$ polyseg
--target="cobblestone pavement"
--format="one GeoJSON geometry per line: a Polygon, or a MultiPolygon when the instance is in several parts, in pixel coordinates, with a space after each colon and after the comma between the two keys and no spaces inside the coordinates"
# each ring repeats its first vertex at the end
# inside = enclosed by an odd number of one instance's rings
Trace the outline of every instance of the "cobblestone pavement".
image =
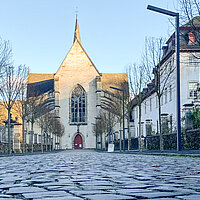
{"type": "Polygon", "coordinates": [[[34,199],[53,200],[72,200],[87,199],[95,200],[144,199],[154,199],[169,200],[173,199],[192,200],[200,200],[200,158],[177,157],[125,154],[101,153],[90,151],[66,151],[63,152],[48,154],[33,155],[6,157],[0,158],[0,200],[13,199],[25,199],[30,200],[34,199]]]}

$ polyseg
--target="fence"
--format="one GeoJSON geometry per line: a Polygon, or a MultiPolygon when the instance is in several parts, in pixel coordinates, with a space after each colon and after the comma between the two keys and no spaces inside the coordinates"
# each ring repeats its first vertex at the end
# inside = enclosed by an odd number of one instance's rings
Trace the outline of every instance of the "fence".
{"type": "MultiPolygon", "coordinates": [[[[196,129],[191,130],[187,130],[183,132],[182,133],[181,137],[182,149],[185,150],[196,150],[200,149],[200,129],[196,129]]],[[[177,148],[177,137],[176,133],[173,133],[169,134],[165,134],[163,135],[163,139],[164,149],[167,150],[176,150],[177,148]]],[[[155,135],[153,136],[147,136],[146,139],[146,149],[153,150],[158,150],[160,145],[160,137],[159,135],[155,135]]]]}
{"type": "MultiPolygon", "coordinates": [[[[182,133],[181,137],[182,143],[182,149],[185,150],[199,150],[200,148],[200,129],[194,129],[192,130],[187,130],[183,132],[182,133]]],[[[159,150],[160,148],[160,136],[158,135],[151,135],[144,138],[142,138],[142,145],[143,149],[154,150],[159,150]]],[[[177,148],[177,134],[175,133],[170,133],[168,134],[164,134],[163,136],[163,140],[164,150],[176,150],[177,148]]],[[[137,150],[138,148],[139,139],[137,138],[132,138],[131,141],[130,146],[130,150],[137,150]]],[[[119,140],[118,140],[114,142],[115,146],[115,150],[120,150],[120,144],[119,140]]],[[[127,151],[128,147],[128,141],[126,138],[125,143],[125,148],[127,151]]],[[[107,148],[107,144],[106,142],[106,146],[107,148]]]]}

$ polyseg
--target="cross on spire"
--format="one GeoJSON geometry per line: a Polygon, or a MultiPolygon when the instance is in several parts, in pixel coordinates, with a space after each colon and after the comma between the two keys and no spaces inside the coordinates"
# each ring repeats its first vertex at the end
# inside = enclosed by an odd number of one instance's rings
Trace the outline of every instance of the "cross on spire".
{"type": "Polygon", "coordinates": [[[76,16],[77,18],[78,14],[78,7],[76,5],[76,12],[75,10],[76,16]]]}
{"type": "Polygon", "coordinates": [[[80,35],[78,21],[78,15],[77,14],[78,12],[76,8],[76,22],[75,27],[74,40],[75,43],[75,40],[78,40],[79,43],[81,43],[80,35]]]}

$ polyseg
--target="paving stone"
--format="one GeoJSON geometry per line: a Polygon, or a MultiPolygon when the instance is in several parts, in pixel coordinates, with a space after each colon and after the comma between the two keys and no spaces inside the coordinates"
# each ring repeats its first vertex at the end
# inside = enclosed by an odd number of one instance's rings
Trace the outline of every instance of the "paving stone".
{"type": "Polygon", "coordinates": [[[32,184],[36,184],[47,183],[51,183],[52,181],[53,180],[43,179],[31,179],[30,182],[32,184]]]}
{"type": "Polygon", "coordinates": [[[5,193],[8,194],[12,195],[16,194],[29,193],[31,193],[44,192],[48,190],[42,189],[44,188],[34,187],[15,187],[13,188],[9,188],[9,190],[5,193]]]}
{"type": "MultiPolygon", "coordinates": [[[[71,196],[68,196],[64,197],[56,197],[56,200],[82,200],[83,198],[71,196]]],[[[55,197],[51,197],[53,198],[44,198],[41,200],[55,200],[55,197]]]]}
{"type": "Polygon", "coordinates": [[[62,197],[72,196],[63,191],[46,191],[48,192],[44,192],[30,193],[23,193],[23,196],[26,198],[40,199],[47,198],[52,198],[55,197],[53,198],[62,197]]]}
{"type": "Polygon", "coordinates": [[[56,186],[74,186],[74,183],[70,184],[72,183],[66,184],[68,183],[56,182],[50,182],[46,183],[38,183],[40,184],[35,183],[34,186],[41,187],[56,186]]]}
{"type": "MultiPolygon", "coordinates": [[[[130,195],[128,194],[132,195],[136,193],[143,193],[144,191],[144,189],[117,189],[115,190],[107,190],[113,192],[114,192],[118,194],[125,195],[130,195]]],[[[147,190],[146,188],[145,193],[152,193],[152,190],[147,190]]]]}
{"type": "Polygon", "coordinates": [[[4,198],[0,198],[0,200],[21,200],[21,198],[10,198],[2,197],[4,198]]]}
{"type": "Polygon", "coordinates": [[[180,198],[184,200],[200,200],[200,193],[199,195],[195,195],[183,196],[177,196],[180,198]]]}
{"type": "Polygon", "coordinates": [[[68,191],[80,189],[81,188],[79,188],[75,186],[58,186],[56,190],[55,187],[56,186],[51,186],[47,187],[44,187],[48,189],[48,190],[55,191],[68,191]]]}
{"type": "Polygon", "coordinates": [[[72,194],[73,194],[77,196],[89,195],[102,194],[108,194],[112,193],[115,194],[115,192],[109,192],[106,190],[72,190],[68,191],[72,194]]]}
{"type": "Polygon", "coordinates": [[[26,184],[0,184],[0,189],[7,189],[17,187],[21,187],[19,186],[23,187],[24,185],[24,187],[28,185],[26,184]]]}
{"type": "Polygon", "coordinates": [[[100,200],[104,199],[108,200],[106,199],[111,200],[134,200],[135,198],[130,196],[126,196],[111,194],[98,194],[94,195],[85,195],[84,197],[91,200],[100,200]]]}
{"type": "Polygon", "coordinates": [[[0,199],[2,199],[5,198],[3,199],[10,198],[12,197],[9,195],[0,194],[0,199]]]}
{"type": "Polygon", "coordinates": [[[94,181],[80,182],[79,180],[74,182],[78,183],[77,182],[84,186],[89,186],[93,185],[98,186],[112,186],[114,183],[107,181],[94,181]]]}
{"type": "Polygon", "coordinates": [[[129,184],[122,186],[122,188],[131,189],[147,189],[152,187],[152,185],[140,184],[142,183],[138,184],[129,184]]]}
{"type": "MultiPolygon", "coordinates": [[[[179,199],[180,200],[180,198],[172,197],[174,198],[157,198],[157,200],[175,200],[179,199]]],[[[155,200],[156,200],[156,199],[155,198],[155,200]]]]}
{"type": "Polygon", "coordinates": [[[23,194],[28,199],[54,199],[58,200],[69,199],[136,199],[142,198],[147,199],[160,199],[164,200],[175,199],[200,199],[200,178],[199,174],[190,174],[190,172],[199,171],[200,159],[177,157],[149,156],[125,154],[115,154],[99,153],[91,151],[66,151],[55,154],[50,154],[30,155],[18,157],[3,157],[0,164],[0,195],[6,195],[11,198],[22,198],[13,194],[23,194]],[[8,193],[14,195],[7,195],[8,193]]]}
{"type": "Polygon", "coordinates": [[[112,186],[108,186],[94,185],[92,185],[88,186],[90,185],[87,186],[83,187],[85,186],[80,186],[80,188],[87,190],[108,190],[114,188],[112,186]]]}
{"type": "Polygon", "coordinates": [[[172,193],[166,192],[145,192],[141,193],[135,193],[135,196],[138,198],[150,198],[148,199],[157,198],[170,197],[174,197],[178,196],[177,193],[173,192],[175,193],[170,192],[172,193]]]}
{"type": "Polygon", "coordinates": [[[160,185],[162,186],[156,186],[151,188],[158,191],[167,192],[174,192],[180,189],[174,186],[168,185],[160,185]]]}

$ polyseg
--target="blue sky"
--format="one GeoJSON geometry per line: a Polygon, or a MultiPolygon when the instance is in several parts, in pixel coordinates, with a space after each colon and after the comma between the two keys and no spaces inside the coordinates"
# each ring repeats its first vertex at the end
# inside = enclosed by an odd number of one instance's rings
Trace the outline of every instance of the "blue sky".
{"type": "Polygon", "coordinates": [[[125,72],[126,67],[132,63],[139,63],[144,46],[145,37],[151,36],[156,37],[162,36],[167,38],[173,31],[167,16],[155,13],[146,9],[148,4],[168,9],[175,11],[177,5],[176,0],[98,0],[5,0],[0,0],[1,9],[0,16],[0,35],[2,39],[10,41],[13,49],[13,57],[16,64],[26,64],[30,69],[30,73],[55,73],[59,67],[72,45],[73,41],[75,22],[75,17],[76,9],[78,8],[79,25],[82,45],[97,68],[102,73],[118,73],[125,72]]]}

